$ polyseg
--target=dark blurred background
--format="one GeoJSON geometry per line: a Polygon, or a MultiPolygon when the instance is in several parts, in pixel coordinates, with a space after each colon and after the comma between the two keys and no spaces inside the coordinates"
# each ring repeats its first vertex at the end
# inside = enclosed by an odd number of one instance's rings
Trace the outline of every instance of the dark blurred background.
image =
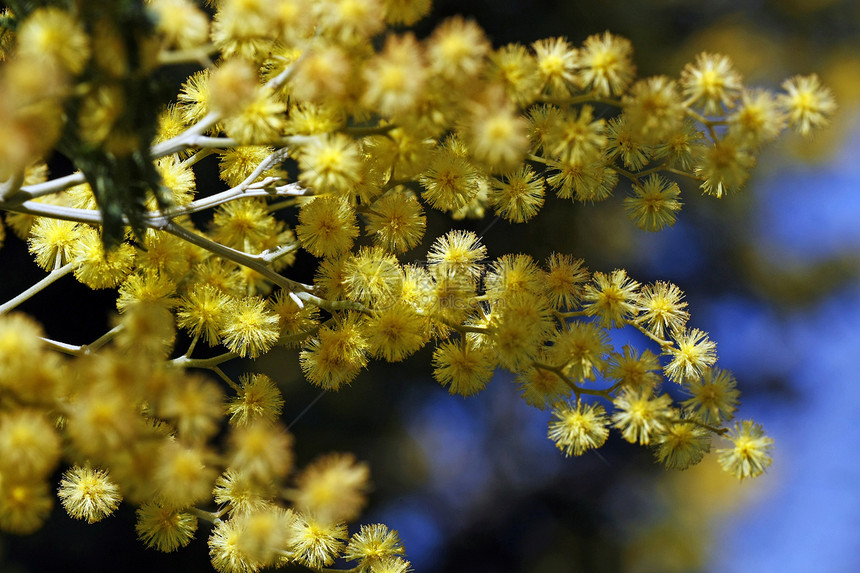
{"type": "MultiPolygon", "coordinates": [[[[719,365],[736,373],[743,396],[739,419],[756,418],[775,440],[774,462],[766,476],[742,485],[720,471],[712,457],[687,472],[667,471],[654,463],[649,452],[613,436],[599,452],[566,460],[545,437],[549,414],[524,405],[509,374],[499,371],[485,392],[467,399],[449,396],[430,376],[431,347],[401,364],[374,363],[349,388],[322,396],[303,380],[295,355],[274,351],[254,364],[232,364],[234,375],[246,367],[272,375],[284,391],[300,465],[327,451],[351,451],[371,464],[375,488],[361,523],[383,522],[399,531],[416,572],[691,572],[806,571],[851,572],[860,570],[860,466],[854,453],[860,441],[854,420],[860,379],[854,359],[860,349],[860,185],[857,181],[860,141],[860,3],[848,0],[696,1],[518,2],[436,2],[432,17],[417,27],[426,36],[437,21],[457,13],[475,17],[496,45],[562,35],[578,45],[589,35],[609,30],[632,40],[640,76],[665,73],[673,76],[701,50],[730,54],[748,86],[776,88],[788,76],[818,72],[835,93],[841,109],[833,127],[807,142],[791,135],[763,152],[753,178],[740,193],[720,200],[702,196],[694,186],[683,187],[684,207],[674,228],[652,235],[639,230],[626,219],[621,203],[625,188],[602,204],[581,206],[555,199],[527,226],[492,220],[454,222],[453,226],[480,233],[492,256],[524,251],[541,260],[555,250],[585,258],[590,269],[606,271],[623,266],[637,281],[671,280],[686,291],[694,326],[707,330],[718,345],[719,365]]],[[[0,571],[209,571],[204,524],[191,546],[171,556],[143,550],[133,534],[133,509],[126,507],[96,526],[73,521],[58,509],[42,531],[31,537],[0,536],[0,571]]],[[[112,307],[111,293],[93,293],[64,278],[61,298],[45,293],[21,307],[47,324],[50,336],[73,343],[86,343],[105,331],[108,313],[92,315],[92,306],[112,307]]],[[[4,300],[44,276],[32,263],[7,269],[26,247],[10,238],[0,254],[4,300]]],[[[447,219],[428,213],[428,242],[453,227],[447,219]]],[[[614,331],[615,344],[648,345],[636,332],[614,331]]]]}

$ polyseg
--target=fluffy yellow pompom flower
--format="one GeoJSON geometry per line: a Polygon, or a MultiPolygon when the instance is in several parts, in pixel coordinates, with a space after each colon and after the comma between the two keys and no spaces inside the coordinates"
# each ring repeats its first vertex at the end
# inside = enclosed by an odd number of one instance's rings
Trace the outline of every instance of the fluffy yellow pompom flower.
{"type": "Polygon", "coordinates": [[[470,231],[455,230],[447,233],[443,236],[436,239],[427,255],[427,260],[432,268],[473,277],[478,277],[483,267],[480,263],[486,256],[487,250],[485,246],[480,243],[480,238],[474,233],[470,231]]]}
{"type": "Polygon", "coordinates": [[[208,540],[209,550],[211,562],[214,569],[220,573],[254,573],[260,569],[261,565],[248,554],[242,550],[242,539],[243,529],[240,521],[234,519],[220,521],[215,526],[208,540]]]}
{"type": "Polygon", "coordinates": [[[424,282],[422,276],[422,284],[415,285],[418,289],[414,302],[424,311],[434,318],[449,322],[463,322],[477,305],[476,281],[467,274],[456,267],[448,267],[444,265],[435,265],[430,268],[430,277],[429,282],[424,282]]]}
{"type": "Polygon", "coordinates": [[[78,74],[83,70],[90,56],[90,47],[89,40],[81,24],[70,14],[58,8],[37,8],[19,27],[17,31],[18,58],[32,58],[58,64],[72,74],[78,74]]]}
{"type": "Polygon", "coordinates": [[[53,503],[47,482],[30,479],[20,482],[4,477],[0,487],[0,531],[21,535],[28,535],[40,528],[50,513],[53,503]]]}
{"type": "MultiPolygon", "coordinates": [[[[219,152],[219,171],[221,179],[232,187],[236,187],[246,179],[256,170],[257,166],[274,152],[274,148],[263,146],[239,146],[219,152]]],[[[258,180],[265,177],[282,175],[277,169],[271,168],[259,174],[258,180]]]]}
{"type": "Polygon", "coordinates": [[[678,199],[681,190],[676,183],[667,180],[653,173],[644,183],[632,185],[632,195],[624,199],[624,206],[629,218],[640,228],[647,231],[658,231],[667,226],[673,226],[676,219],[676,213],[681,209],[682,203],[678,199]]]}
{"type": "Polygon", "coordinates": [[[742,142],[733,137],[727,137],[711,145],[699,145],[694,150],[694,174],[703,181],[700,187],[706,194],[719,198],[731,192],[737,191],[745,183],[749,176],[749,170],[756,164],[756,159],[742,142]]]}
{"type": "Polygon", "coordinates": [[[397,190],[385,195],[372,204],[371,211],[366,214],[366,229],[368,234],[372,234],[374,243],[391,252],[399,253],[407,251],[417,245],[424,236],[426,225],[426,218],[420,204],[413,195],[401,190],[397,190]]]}
{"type": "Polygon", "coordinates": [[[310,340],[300,354],[300,364],[306,376],[310,382],[325,389],[336,390],[353,380],[367,363],[367,342],[361,333],[358,316],[351,312],[334,328],[322,327],[316,338],[310,340]]]}
{"type": "Polygon", "coordinates": [[[644,390],[653,389],[662,382],[662,377],[658,372],[661,368],[658,358],[651,351],[646,349],[640,353],[633,347],[625,345],[621,354],[616,353],[612,354],[606,371],[606,378],[613,380],[617,380],[626,387],[636,390],[644,390]]]}
{"type": "Polygon", "coordinates": [[[543,83],[543,79],[537,68],[537,59],[525,47],[519,44],[508,44],[490,54],[487,72],[489,79],[503,86],[507,94],[522,107],[526,107],[533,102],[540,94],[543,83]]]}
{"type": "Polygon", "coordinates": [[[108,253],[104,251],[102,239],[99,232],[89,227],[82,227],[80,238],[75,246],[73,260],[75,267],[74,275],[79,281],[93,289],[114,288],[124,281],[132,270],[134,261],[135,251],[133,247],[127,243],[122,243],[108,253]]]}
{"type": "Polygon", "coordinates": [[[330,257],[338,255],[350,249],[359,232],[354,211],[344,199],[329,194],[316,198],[302,207],[299,213],[299,224],[295,229],[304,249],[317,257],[330,257]]]}
{"type": "Polygon", "coordinates": [[[279,344],[289,347],[297,347],[309,337],[319,323],[319,307],[308,305],[301,306],[291,297],[291,293],[285,289],[280,289],[270,301],[271,308],[278,316],[281,333],[279,344]]]}
{"type": "Polygon", "coordinates": [[[344,558],[348,561],[359,561],[359,567],[376,571],[376,566],[382,559],[402,555],[404,551],[397,532],[382,524],[361,525],[360,531],[354,534],[350,540],[344,558]]]}
{"type": "Polygon", "coordinates": [[[117,485],[111,481],[107,471],[85,467],[75,466],[64,473],[58,491],[58,495],[68,514],[74,518],[85,520],[89,523],[95,523],[105,518],[117,509],[122,499],[117,485]]]}
{"type": "Polygon", "coordinates": [[[543,284],[543,274],[529,255],[523,254],[512,255],[508,254],[501,257],[492,264],[490,269],[484,278],[485,293],[488,299],[493,302],[524,293],[535,294],[541,293],[543,284]]]}
{"type": "Polygon", "coordinates": [[[458,16],[443,21],[435,30],[429,39],[427,49],[431,72],[437,74],[450,81],[461,83],[474,77],[483,67],[486,55],[490,51],[491,46],[482,29],[474,22],[458,16]]]}
{"type": "Polygon", "coordinates": [[[607,363],[605,356],[609,354],[612,348],[607,331],[593,322],[577,321],[569,323],[567,329],[557,331],[552,340],[552,346],[547,352],[551,364],[560,366],[569,377],[576,381],[589,380],[594,380],[595,376],[605,370],[607,363]]]}
{"type": "Polygon", "coordinates": [[[331,300],[346,298],[346,293],[343,281],[345,275],[344,270],[348,257],[333,257],[322,260],[317,268],[314,280],[314,284],[322,296],[331,300]]]}
{"type": "Polygon", "coordinates": [[[435,351],[433,356],[434,378],[449,390],[450,394],[458,394],[468,396],[478,392],[484,388],[492,376],[495,361],[490,350],[449,340],[442,343],[435,351]]]}
{"type": "Polygon", "coordinates": [[[593,283],[585,286],[583,297],[585,314],[589,316],[596,316],[600,318],[601,325],[610,327],[621,326],[636,312],[637,292],[640,284],[628,277],[624,269],[616,269],[609,275],[599,272],[594,272],[593,283]]]}
{"type": "Polygon", "coordinates": [[[623,438],[629,442],[644,445],[650,444],[655,435],[665,432],[667,423],[671,413],[670,407],[672,400],[670,396],[663,394],[652,398],[652,391],[649,387],[641,390],[624,390],[612,400],[616,410],[612,417],[613,425],[622,431],[623,438]]]}
{"type": "Polygon", "coordinates": [[[589,280],[589,274],[582,259],[575,259],[571,256],[557,253],[553,253],[546,262],[546,272],[544,276],[544,283],[547,297],[552,307],[558,309],[570,309],[579,301],[583,293],[584,284],[589,280]]]}
{"type": "Polygon", "coordinates": [[[706,114],[715,115],[722,113],[724,109],[733,107],[734,100],[742,89],[741,77],[734,69],[731,61],[727,56],[719,54],[701,53],[697,55],[695,63],[688,63],[681,73],[681,86],[687,99],[684,104],[698,104],[702,106],[706,114]]]}
{"type": "Polygon", "coordinates": [[[268,212],[265,201],[255,198],[247,198],[227,203],[218,207],[214,214],[212,223],[214,239],[229,247],[244,251],[258,249],[265,241],[278,232],[277,220],[268,212]]]}
{"type": "Polygon", "coordinates": [[[604,444],[609,434],[608,425],[609,421],[602,406],[593,404],[587,405],[577,403],[576,405],[566,404],[553,409],[553,419],[549,423],[548,436],[555,444],[557,448],[563,451],[567,458],[571,455],[578,456],[591,449],[598,448],[604,444]]]}
{"type": "Polygon", "coordinates": [[[304,55],[288,85],[291,92],[299,101],[318,103],[336,103],[346,96],[349,88],[352,74],[352,63],[347,52],[343,48],[329,44],[323,44],[310,50],[304,55]]]}
{"type": "Polygon", "coordinates": [[[529,291],[523,291],[519,293],[511,293],[493,303],[489,327],[492,332],[492,346],[499,364],[512,371],[517,372],[527,368],[538,353],[541,344],[546,338],[552,327],[549,309],[544,297],[529,291]]]}
{"type": "Polygon", "coordinates": [[[790,124],[794,126],[801,134],[806,135],[813,129],[826,126],[837,107],[831,91],[827,87],[822,86],[816,73],[808,76],[797,76],[785,81],[782,86],[786,93],[779,96],[779,102],[788,114],[790,124]]]}
{"type": "Polygon", "coordinates": [[[635,76],[635,67],[632,62],[632,44],[626,39],[606,32],[602,35],[593,35],[588,37],[579,53],[579,74],[580,80],[586,89],[593,89],[599,96],[617,96],[624,92],[635,76]]]}
{"type": "Polygon", "coordinates": [[[421,348],[429,340],[430,331],[428,319],[418,313],[412,305],[401,300],[394,304],[380,310],[366,322],[365,330],[367,339],[369,352],[378,358],[382,358],[390,362],[396,362],[401,361],[421,348]]]}
{"type": "Polygon", "coordinates": [[[343,284],[348,296],[352,299],[375,308],[385,308],[391,306],[399,296],[401,288],[402,276],[398,262],[395,256],[388,253],[380,247],[362,247],[358,252],[348,260],[343,269],[343,284]]]}
{"type": "Polygon", "coordinates": [[[325,522],[351,521],[357,517],[366,503],[366,495],[370,485],[370,472],[367,464],[358,462],[352,454],[333,453],[319,458],[303,470],[296,479],[296,490],[289,494],[298,510],[325,522]]]}
{"type": "Polygon", "coordinates": [[[786,118],[774,95],[765,90],[759,89],[755,90],[746,90],[742,93],[740,106],[728,119],[730,136],[745,142],[752,147],[761,146],[776,139],[786,124],[786,118]]]}
{"type": "Polygon", "coordinates": [[[284,404],[284,400],[279,389],[272,379],[263,374],[245,374],[240,377],[241,388],[237,396],[231,399],[227,407],[227,412],[230,416],[230,423],[235,426],[247,426],[257,422],[273,423],[279,418],[284,404]]]}
{"type": "Polygon", "coordinates": [[[174,235],[158,230],[149,229],[145,232],[143,244],[136,254],[137,268],[152,272],[158,272],[175,281],[181,280],[189,269],[190,265],[190,250],[188,244],[174,235]]]}
{"type": "MultiPolygon", "coordinates": [[[[272,41],[270,37],[276,34],[277,20],[270,14],[274,7],[271,3],[260,0],[227,0],[223,2],[217,2],[218,9],[215,15],[211,37],[214,42],[219,48],[224,57],[230,57],[236,55],[250,59],[266,53],[271,49],[272,41]]],[[[206,2],[210,4],[216,4],[216,2],[206,2]]]]}
{"type": "Polygon", "coordinates": [[[342,553],[348,533],[345,524],[335,524],[317,519],[309,515],[300,514],[298,519],[293,523],[290,533],[291,544],[290,549],[298,562],[312,569],[320,569],[332,563],[342,553]]]}
{"type": "Polygon", "coordinates": [[[619,157],[626,168],[639,172],[652,159],[653,147],[644,144],[638,134],[634,133],[626,116],[621,115],[610,119],[605,129],[606,141],[604,152],[606,158],[614,161],[619,157]]]}
{"type": "Polygon", "coordinates": [[[278,340],[280,333],[278,316],[268,308],[264,300],[258,297],[247,297],[233,302],[228,313],[229,318],[220,334],[225,345],[232,351],[243,357],[255,358],[267,352],[278,340]]]}
{"type": "Polygon", "coordinates": [[[546,140],[553,158],[572,163],[576,162],[589,163],[600,161],[602,150],[606,143],[607,139],[604,133],[606,124],[604,119],[594,119],[594,110],[591,106],[585,105],[576,113],[571,112],[564,115],[562,120],[551,127],[546,136],[546,140]]]}
{"type": "Polygon", "coordinates": [[[402,36],[389,36],[382,51],[370,60],[364,70],[365,89],[363,99],[364,104],[370,109],[378,110],[385,118],[408,113],[418,105],[424,94],[424,88],[427,77],[423,52],[413,33],[408,33],[402,36]]]}
{"type": "Polygon", "coordinates": [[[147,270],[130,275],[119,288],[119,295],[117,299],[117,309],[122,315],[139,304],[158,305],[165,309],[172,309],[176,303],[172,297],[176,290],[176,284],[165,274],[160,274],[156,271],[147,270]]]}
{"type": "Polygon", "coordinates": [[[742,480],[762,474],[772,461],[770,453],[773,447],[773,440],[764,434],[762,426],[750,420],[736,423],[734,427],[726,437],[733,443],[732,447],[717,449],[719,463],[724,470],[742,480]]]}
{"type": "Polygon", "coordinates": [[[224,116],[230,116],[240,113],[255,97],[258,84],[257,71],[250,62],[238,58],[226,61],[212,72],[208,80],[209,94],[208,102],[212,110],[224,116]]]}
{"type": "Polygon", "coordinates": [[[40,324],[28,316],[22,313],[15,312],[10,314],[0,315],[0,386],[5,386],[12,383],[7,381],[13,377],[21,376],[23,370],[29,368],[32,362],[41,360],[40,353],[42,349],[41,337],[45,334],[40,324]]]}
{"type": "MultiPolygon", "coordinates": [[[[171,191],[174,204],[180,206],[190,203],[196,190],[195,175],[190,165],[181,161],[176,155],[159,158],[155,162],[155,166],[162,179],[162,183],[171,191]]],[[[152,210],[157,210],[157,201],[153,195],[147,201],[147,209],[152,210]]]]}
{"type": "Polygon", "coordinates": [[[238,539],[238,548],[242,554],[247,555],[253,562],[265,567],[275,565],[276,561],[282,558],[287,548],[290,533],[289,529],[291,525],[297,518],[294,512],[290,509],[285,509],[273,504],[269,504],[250,512],[234,514],[232,519],[242,531],[238,539]]]}
{"type": "Polygon", "coordinates": [[[732,419],[738,406],[738,398],[740,394],[736,387],[737,381],[731,372],[714,367],[706,369],[699,380],[689,380],[685,381],[686,391],[692,396],[682,403],[686,411],[702,422],[713,424],[732,419]]]}
{"type": "Polygon", "coordinates": [[[516,166],[522,161],[529,146],[527,135],[528,121],[520,115],[501,87],[495,86],[486,92],[470,106],[466,132],[468,144],[474,158],[494,172],[503,172],[516,166]]]}
{"type": "Polygon", "coordinates": [[[153,0],[148,7],[153,11],[157,18],[156,30],[164,36],[167,45],[183,49],[195,47],[205,43],[209,34],[209,18],[196,4],[188,0],[153,0]]]}
{"type": "Polygon", "coordinates": [[[359,150],[355,142],[348,136],[341,134],[329,134],[316,137],[302,147],[299,157],[300,179],[301,184],[319,193],[334,192],[341,193],[346,192],[360,181],[362,164],[359,150]]]}
{"type": "Polygon", "coordinates": [[[637,306],[641,314],[636,319],[636,323],[643,323],[656,337],[662,337],[665,333],[674,334],[682,331],[690,315],[686,310],[687,304],[683,299],[684,293],[674,284],[661,281],[657,281],[652,285],[646,285],[642,287],[637,306]]]}
{"type": "Polygon", "coordinates": [[[201,120],[210,110],[211,105],[210,96],[211,89],[209,83],[211,73],[209,69],[205,69],[191,75],[183,84],[180,92],[178,96],[178,111],[182,118],[186,124],[192,124],[201,120]]]}
{"type": "Polygon", "coordinates": [[[558,97],[568,96],[570,92],[578,86],[578,79],[575,72],[578,61],[578,54],[576,49],[563,38],[557,37],[538,40],[532,44],[537,62],[537,68],[550,95],[558,97]]]}
{"type": "Polygon", "coordinates": [[[698,130],[692,120],[686,119],[679,130],[672,133],[664,141],[653,147],[654,159],[663,159],[667,160],[667,166],[688,171],[693,166],[695,144],[703,139],[703,133],[698,130]]]}
{"type": "Polygon", "coordinates": [[[173,316],[165,305],[148,302],[137,302],[126,307],[120,319],[122,328],[116,338],[117,348],[139,358],[165,358],[172,350],[176,335],[173,316]]]}
{"type": "Polygon", "coordinates": [[[156,503],[148,503],[141,506],[136,512],[137,518],[135,529],[139,539],[149,548],[153,548],[163,552],[171,552],[188,545],[193,538],[198,525],[197,517],[168,506],[163,506],[156,503]]]}
{"type": "Polygon", "coordinates": [[[164,504],[177,508],[183,508],[208,499],[218,473],[210,466],[215,457],[211,452],[200,447],[186,447],[177,442],[166,442],[161,447],[153,482],[158,488],[160,499],[164,504]]]}
{"type": "MultiPolygon", "coordinates": [[[[242,144],[265,144],[278,139],[282,135],[286,125],[286,105],[273,90],[264,87],[260,87],[255,90],[253,98],[242,106],[238,112],[224,119],[224,130],[228,137],[232,137],[242,144]]],[[[213,84],[212,89],[216,89],[213,84]]]]}
{"type": "Polygon", "coordinates": [[[262,509],[271,504],[274,498],[274,482],[265,483],[260,481],[258,477],[245,469],[229,468],[217,478],[213,491],[213,497],[215,502],[220,505],[226,505],[231,514],[237,514],[248,513],[262,509]]]}
{"type": "Polygon", "coordinates": [[[628,95],[623,98],[624,110],[630,125],[631,130],[641,138],[644,143],[654,144],[661,142],[682,127],[686,110],[675,82],[664,76],[657,76],[642,80],[633,85],[628,95]]]}
{"type": "Polygon", "coordinates": [[[35,255],[36,263],[44,269],[49,271],[64,265],[71,260],[75,244],[79,238],[81,233],[80,225],[73,222],[40,217],[33,222],[28,239],[29,251],[35,255]]]}
{"type": "Polygon", "coordinates": [[[387,556],[379,559],[372,567],[371,571],[374,573],[409,573],[413,571],[410,561],[398,556],[387,556]]]}
{"type": "Polygon", "coordinates": [[[507,174],[501,179],[495,179],[489,197],[497,213],[509,221],[517,223],[525,222],[533,218],[544,204],[544,181],[528,166],[524,166],[515,171],[507,174]]]}
{"type": "Polygon", "coordinates": [[[45,415],[38,411],[29,409],[19,409],[0,413],[0,472],[8,478],[20,477],[25,478],[36,478],[48,475],[58,463],[60,455],[60,439],[56,431],[45,415]]]}
{"type": "Polygon", "coordinates": [[[186,330],[194,337],[201,337],[212,346],[220,342],[220,334],[224,329],[228,320],[231,298],[221,290],[208,284],[198,283],[193,284],[179,304],[176,314],[177,326],[186,330]]]}
{"type": "Polygon", "coordinates": [[[671,361],[665,366],[665,372],[668,378],[674,382],[680,383],[686,380],[698,380],[706,368],[713,365],[716,361],[716,344],[708,339],[707,333],[697,329],[692,329],[676,335],[675,340],[677,346],[674,345],[664,352],[672,357],[671,361]]]}
{"type": "Polygon", "coordinates": [[[262,483],[286,476],[291,469],[293,464],[292,437],[282,425],[259,421],[249,425],[232,429],[230,436],[230,466],[240,468],[262,483]]]}
{"type": "Polygon", "coordinates": [[[139,418],[136,414],[128,392],[117,383],[114,376],[105,376],[105,371],[112,367],[103,356],[92,365],[93,374],[97,374],[101,378],[89,388],[78,391],[68,407],[66,430],[74,445],[84,453],[93,456],[103,455],[107,451],[117,451],[137,437],[139,418]]]}
{"type": "Polygon", "coordinates": [[[424,188],[422,197],[431,207],[441,210],[456,210],[466,205],[475,196],[478,173],[475,167],[448,145],[436,150],[430,161],[429,166],[419,177],[419,181],[424,188]]]}
{"type": "Polygon", "coordinates": [[[382,14],[382,3],[378,0],[333,0],[313,7],[322,34],[346,45],[367,42],[383,27],[382,14]]]}
{"type": "Polygon", "coordinates": [[[665,432],[658,436],[655,454],[656,459],[668,468],[682,470],[699,463],[710,448],[710,437],[705,429],[691,422],[681,422],[668,425],[665,432]]]}
{"type": "Polygon", "coordinates": [[[180,438],[188,442],[197,442],[204,441],[214,435],[218,430],[224,410],[223,403],[223,395],[218,385],[200,376],[193,374],[188,374],[177,384],[171,385],[161,398],[158,408],[159,416],[173,422],[180,438]]]}

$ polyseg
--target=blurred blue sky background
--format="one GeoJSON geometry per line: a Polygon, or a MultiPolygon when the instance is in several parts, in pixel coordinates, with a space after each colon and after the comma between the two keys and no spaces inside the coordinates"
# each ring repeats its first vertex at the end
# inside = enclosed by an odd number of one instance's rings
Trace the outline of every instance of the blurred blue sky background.
{"type": "MultiPolygon", "coordinates": [[[[726,549],[717,553],[712,570],[726,572],[767,571],[793,572],[826,571],[835,573],[860,571],[860,458],[856,454],[860,439],[856,408],[860,402],[860,374],[857,360],[860,350],[860,282],[855,278],[836,289],[831,295],[803,309],[778,312],[761,301],[737,299],[713,300],[700,318],[718,343],[722,362],[732,364],[740,379],[762,380],[768,376],[785,377],[793,396],[786,401],[764,394],[744,402],[744,411],[764,423],[777,443],[776,458],[767,478],[768,488],[753,506],[727,520],[717,544],[726,549]]],[[[860,189],[857,166],[860,161],[860,129],[855,129],[836,157],[825,165],[789,167],[759,183],[756,246],[770,260],[811,264],[839,257],[856,258],[860,250],[860,189]]]]}

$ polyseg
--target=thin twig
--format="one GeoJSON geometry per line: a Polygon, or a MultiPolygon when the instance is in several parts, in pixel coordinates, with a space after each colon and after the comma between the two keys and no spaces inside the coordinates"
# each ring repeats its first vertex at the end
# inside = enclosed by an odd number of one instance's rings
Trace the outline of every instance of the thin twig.
{"type": "Polygon", "coordinates": [[[239,356],[237,353],[231,351],[209,358],[190,358],[186,356],[179,357],[171,360],[171,363],[175,366],[183,368],[213,369],[222,363],[233,359],[239,356]]]}
{"type": "Polygon", "coordinates": [[[73,271],[74,266],[71,262],[65,265],[52,271],[45,277],[17,296],[10,300],[0,306],[0,315],[4,314],[16,307],[43,290],[64,276],[68,275],[73,271]]]}
{"type": "Polygon", "coordinates": [[[72,174],[41,183],[23,186],[15,193],[5,198],[1,203],[8,204],[20,204],[30,200],[60,192],[66,189],[87,182],[82,172],[77,172],[72,174]]]}

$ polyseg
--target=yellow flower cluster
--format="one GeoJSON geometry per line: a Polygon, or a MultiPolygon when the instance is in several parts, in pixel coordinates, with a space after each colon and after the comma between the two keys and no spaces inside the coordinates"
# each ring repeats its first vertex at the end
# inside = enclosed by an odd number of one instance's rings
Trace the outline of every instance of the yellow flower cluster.
{"type": "Polygon", "coordinates": [[[627,441],[649,446],[665,466],[682,469],[700,461],[716,435],[733,444],[718,451],[721,465],[739,478],[757,476],[770,464],[771,440],[750,420],[728,427],[739,404],[735,378],[717,367],[716,344],[689,321],[682,291],[670,283],[639,284],[623,270],[590,273],[579,258],[557,252],[542,263],[523,253],[487,260],[487,249],[473,232],[453,230],[434,240],[422,264],[405,265],[397,258],[423,242],[428,208],[462,217],[481,217],[490,209],[512,223],[526,223],[551,200],[602,201],[612,196],[623,177],[631,188],[622,205],[635,225],[652,232],[673,224],[682,205],[676,175],[694,178],[704,193],[720,197],[741,188],[760,150],[789,126],[804,134],[827,124],[836,104],[815,75],[787,79],[781,93],[746,88],[727,56],[702,53],[675,78],[637,78],[631,42],[607,32],[589,37],[579,46],[562,37],[494,48],[476,23],[454,16],[421,41],[411,32],[385,32],[388,25],[413,24],[430,10],[430,0],[223,0],[212,3],[212,16],[189,0],[153,0],[145,5],[154,24],[131,42],[95,11],[48,7],[4,16],[16,26],[0,38],[0,154],[0,209],[48,277],[0,309],[0,529],[18,534],[37,530],[53,506],[48,478],[61,463],[68,463],[57,493],[70,516],[93,522],[110,515],[124,499],[138,506],[136,532],[146,546],[171,552],[191,542],[201,518],[214,524],[208,543],[214,568],[225,573],[246,572],[293,563],[320,570],[343,556],[363,572],[409,571],[397,533],[381,525],[363,526],[350,540],[346,523],[356,518],[367,500],[369,468],[345,453],[322,457],[295,473],[291,436],[279,420],[284,403],[275,381],[259,373],[232,381],[218,365],[238,357],[255,359],[278,345],[295,349],[308,382],[329,391],[351,384],[372,358],[399,362],[431,343],[433,377],[453,394],[472,395],[485,387],[498,367],[514,372],[526,403],[553,411],[548,437],[568,456],[600,447],[614,428],[627,441]],[[89,288],[118,290],[116,326],[91,345],[77,346],[45,339],[40,326],[11,309],[69,273],[89,288]],[[176,63],[198,65],[171,102],[134,127],[126,83],[176,63]],[[45,163],[65,129],[85,148],[105,152],[73,174],[48,181],[45,163]],[[119,158],[161,183],[156,190],[137,180],[118,181],[117,186],[142,191],[130,201],[103,195],[105,173],[117,175],[119,158]],[[613,348],[608,329],[635,327],[655,343],[654,349],[613,348]],[[299,249],[320,260],[313,281],[289,276],[299,249]],[[213,153],[224,189],[206,189],[197,177],[213,153]],[[664,379],[681,386],[690,397],[679,404],[660,388],[664,379]],[[109,220],[132,226],[118,241],[107,233],[109,220]],[[194,355],[200,342],[224,350],[213,358],[194,355]],[[208,368],[227,386],[186,371],[208,368]],[[177,328],[191,343],[178,350],[177,328]],[[613,381],[608,389],[595,386],[598,377],[613,381]]]}

